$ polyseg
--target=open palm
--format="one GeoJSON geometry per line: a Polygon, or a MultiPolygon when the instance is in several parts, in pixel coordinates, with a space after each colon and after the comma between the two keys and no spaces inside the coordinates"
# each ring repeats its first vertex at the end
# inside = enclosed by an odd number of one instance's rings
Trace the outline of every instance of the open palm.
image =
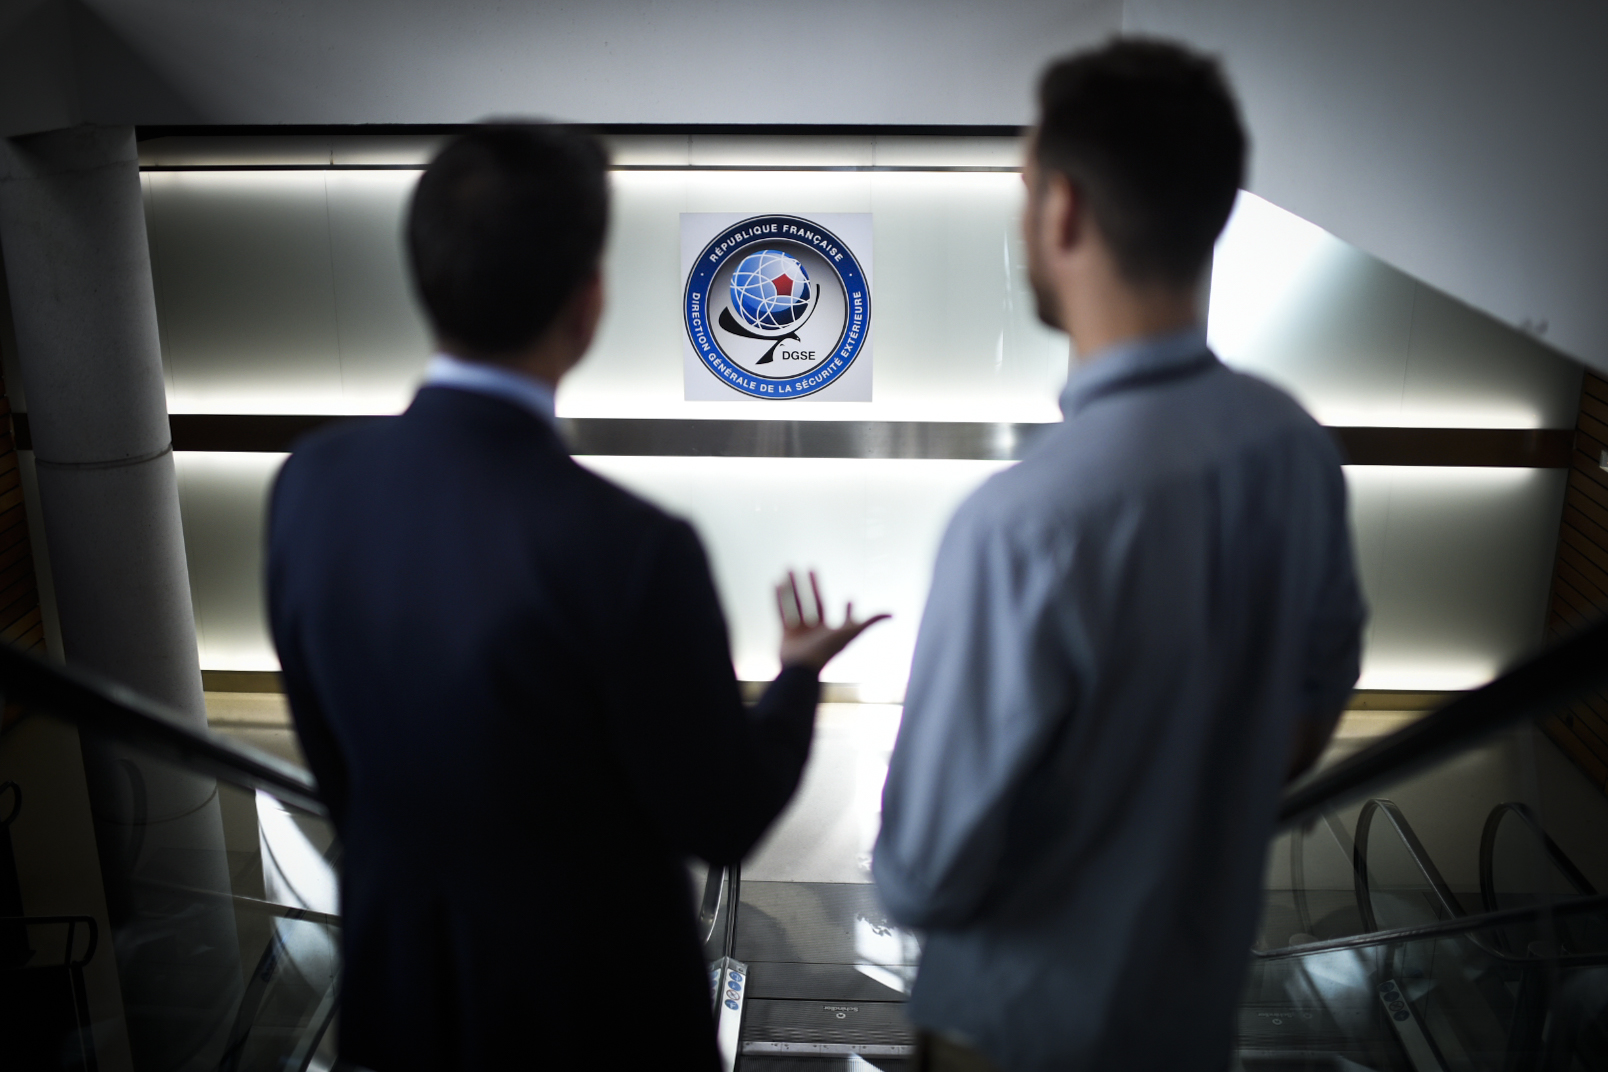
{"type": "Polygon", "coordinates": [[[834,627],[826,619],[818,579],[814,571],[809,572],[809,600],[802,596],[795,573],[789,571],[786,580],[775,587],[782,628],[780,660],[784,667],[797,666],[806,667],[818,672],[862,632],[870,626],[891,616],[883,612],[858,623],[854,618],[852,601],[846,606],[843,623],[834,627]]]}

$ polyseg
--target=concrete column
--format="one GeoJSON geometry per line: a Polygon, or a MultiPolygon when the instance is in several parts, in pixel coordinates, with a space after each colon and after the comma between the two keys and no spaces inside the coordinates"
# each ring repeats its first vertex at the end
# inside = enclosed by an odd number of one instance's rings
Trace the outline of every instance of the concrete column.
{"type": "MultiPolygon", "coordinates": [[[[133,129],[84,126],[0,142],[0,237],[37,464],[38,483],[66,659],[166,703],[199,728],[206,723],[161,365],[152,277],[133,129]]],[[[141,1072],[216,1068],[240,990],[239,957],[215,782],[176,770],[133,751],[80,737],[134,1065],[141,1072]]]]}
{"type": "Polygon", "coordinates": [[[0,249],[4,253],[66,658],[183,711],[200,727],[205,715],[167,414],[153,283],[132,128],[88,126],[9,140],[0,151],[0,249]]]}

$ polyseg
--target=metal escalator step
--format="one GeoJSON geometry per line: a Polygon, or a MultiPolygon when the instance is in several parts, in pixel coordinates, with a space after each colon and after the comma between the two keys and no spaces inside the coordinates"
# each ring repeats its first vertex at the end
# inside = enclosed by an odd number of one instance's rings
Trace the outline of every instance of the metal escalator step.
{"type": "Polygon", "coordinates": [[[852,1054],[880,1057],[902,1057],[913,1053],[914,1033],[903,1013],[902,1002],[811,1001],[751,998],[746,1004],[740,1053],[833,1056],[852,1054]]]}
{"type": "Polygon", "coordinates": [[[835,1003],[868,1001],[901,1002],[914,976],[914,967],[897,966],[891,969],[878,965],[772,963],[756,962],[750,965],[748,997],[807,1000],[835,1003]]]}
{"type": "Polygon", "coordinates": [[[843,883],[744,882],[735,956],[748,962],[834,963],[838,964],[867,962],[889,965],[907,965],[919,962],[919,945],[914,937],[898,929],[887,917],[870,884],[843,883]]]}

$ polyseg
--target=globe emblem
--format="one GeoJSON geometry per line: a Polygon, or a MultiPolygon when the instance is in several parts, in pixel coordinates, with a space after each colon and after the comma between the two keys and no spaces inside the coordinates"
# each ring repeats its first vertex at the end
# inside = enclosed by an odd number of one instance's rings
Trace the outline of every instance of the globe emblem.
{"type": "Polygon", "coordinates": [[[799,261],[784,253],[773,250],[763,250],[745,256],[733,272],[730,282],[731,306],[752,331],[764,338],[795,332],[808,318],[815,303],[816,289],[799,261]]]}

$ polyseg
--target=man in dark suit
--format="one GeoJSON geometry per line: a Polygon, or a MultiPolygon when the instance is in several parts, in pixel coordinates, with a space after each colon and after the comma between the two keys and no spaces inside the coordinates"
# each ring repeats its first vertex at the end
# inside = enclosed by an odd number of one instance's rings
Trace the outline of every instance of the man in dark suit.
{"type": "Polygon", "coordinates": [[[270,522],[269,608],[290,704],[305,752],[344,844],[341,1057],[378,1071],[537,1067],[712,1068],[716,1063],[709,982],[696,935],[684,857],[730,864],[752,847],[795,790],[810,745],[819,669],[870,622],[830,627],[792,581],[778,589],[783,615],[782,672],[752,711],[743,711],[708,565],[693,529],[572,462],[555,430],[553,389],[589,347],[603,306],[599,264],[607,215],[604,153],[594,140],[556,126],[486,126],[449,144],[423,174],[409,211],[408,246],[415,282],[441,348],[416,399],[402,417],[319,433],[298,446],[275,485],[270,522]]]}

